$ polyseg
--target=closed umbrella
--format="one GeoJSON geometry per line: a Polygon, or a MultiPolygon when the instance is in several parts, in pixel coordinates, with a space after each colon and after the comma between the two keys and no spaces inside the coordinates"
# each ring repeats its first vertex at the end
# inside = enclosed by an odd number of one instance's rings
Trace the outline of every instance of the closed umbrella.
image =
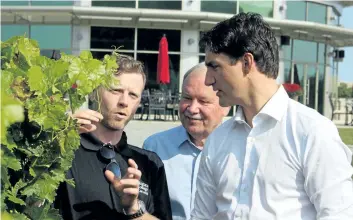
{"type": "Polygon", "coordinates": [[[159,43],[159,52],[158,56],[157,73],[157,83],[166,84],[170,83],[169,63],[168,48],[168,42],[166,36],[164,35],[161,39],[159,43]]]}

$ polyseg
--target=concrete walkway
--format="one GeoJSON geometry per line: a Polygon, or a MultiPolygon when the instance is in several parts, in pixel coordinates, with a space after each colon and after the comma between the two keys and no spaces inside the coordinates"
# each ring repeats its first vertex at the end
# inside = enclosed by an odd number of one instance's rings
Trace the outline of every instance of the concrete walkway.
{"type": "MultiPolygon", "coordinates": [[[[171,128],[181,125],[181,121],[155,121],[151,120],[147,121],[135,120],[131,120],[128,125],[125,129],[126,132],[128,137],[128,143],[139,147],[142,147],[144,140],[150,136],[158,132],[164,131],[171,128]]],[[[336,127],[341,128],[353,128],[352,126],[339,126],[339,125],[336,127]]],[[[351,146],[347,146],[353,151],[353,145],[349,145],[351,146]]],[[[223,120],[225,120],[229,119],[228,117],[223,120]]]]}

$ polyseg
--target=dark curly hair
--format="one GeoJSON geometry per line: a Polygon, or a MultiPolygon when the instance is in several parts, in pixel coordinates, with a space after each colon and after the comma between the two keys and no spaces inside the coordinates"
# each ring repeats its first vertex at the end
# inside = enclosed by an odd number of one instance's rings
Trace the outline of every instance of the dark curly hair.
{"type": "Polygon", "coordinates": [[[276,79],[278,75],[279,63],[279,57],[278,46],[275,35],[268,23],[263,20],[262,16],[256,13],[240,13],[230,18],[219,23],[209,31],[205,32],[202,36],[200,42],[200,46],[203,47],[209,51],[218,54],[223,53],[227,55],[232,59],[236,61],[246,53],[251,53],[253,56],[259,71],[267,76],[267,77],[276,79]]]}

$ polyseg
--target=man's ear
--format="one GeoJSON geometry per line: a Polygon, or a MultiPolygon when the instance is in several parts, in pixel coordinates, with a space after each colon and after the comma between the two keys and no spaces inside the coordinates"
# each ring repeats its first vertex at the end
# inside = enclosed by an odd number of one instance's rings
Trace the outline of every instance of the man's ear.
{"type": "Polygon", "coordinates": [[[242,60],[242,64],[243,72],[246,74],[250,73],[254,63],[254,58],[252,54],[250,53],[245,53],[243,56],[242,60]]]}

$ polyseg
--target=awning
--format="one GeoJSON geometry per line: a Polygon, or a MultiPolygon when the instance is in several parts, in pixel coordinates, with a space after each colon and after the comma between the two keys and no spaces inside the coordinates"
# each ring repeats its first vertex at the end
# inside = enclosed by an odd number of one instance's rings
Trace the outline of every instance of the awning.
{"type": "MultiPolygon", "coordinates": [[[[64,6],[63,6],[1,6],[1,24],[25,24],[29,22],[33,24],[67,24],[80,25],[103,26],[137,27],[150,28],[172,29],[197,30],[201,31],[210,29],[217,23],[233,16],[232,14],[187,11],[146,9],[121,8],[105,7],[64,6]]],[[[323,43],[336,47],[340,47],[353,46],[353,29],[350,29],[311,22],[288,20],[282,20],[270,18],[265,18],[278,36],[283,35],[287,35],[293,38],[298,39],[323,43]]]]}

